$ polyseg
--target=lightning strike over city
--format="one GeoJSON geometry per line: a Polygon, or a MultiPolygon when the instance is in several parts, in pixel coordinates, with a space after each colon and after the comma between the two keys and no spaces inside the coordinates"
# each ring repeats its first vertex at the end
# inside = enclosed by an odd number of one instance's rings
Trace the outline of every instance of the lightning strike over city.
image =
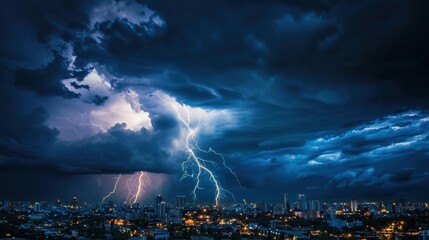
{"type": "Polygon", "coordinates": [[[111,192],[110,192],[105,196],[103,197],[102,202],[105,202],[106,199],[110,197],[110,196],[116,192],[118,183],[120,180],[122,175],[120,173],[116,178],[116,180],[114,186],[114,187],[111,192]]]}
{"type": "Polygon", "coordinates": [[[131,181],[135,180],[134,179],[134,175],[132,175],[130,179],[129,177],[126,181],[126,185],[128,193],[127,192],[126,202],[128,203],[130,202],[130,198],[132,194],[131,185],[130,187],[130,182],[135,183],[131,181]]]}
{"type": "Polygon", "coordinates": [[[270,240],[309,239],[429,239],[429,66],[429,0],[398,1],[382,0],[337,1],[333,0],[239,1],[155,0],[8,0],[0,2],[0,239],[266,239],[270,240]]]}
{"type": "Polygon", "coordinates": [[[223,188],[215,173],[208,167],[212,166],[216,167],[219,165],[214,161],[203,158],[198,155],[198,152],[211,153],[222,159],[222,165],[232,173],[240,185],[237,176],[228,165],[227,167],[224,156],[218,153],[211,148],[207,150],[200,148],[196,139],[196,136],[198,131],[198,127],[192,128],[191,125],[191,116],[189,111],[185,105],[181,106],[186,116],[183,116],[179,108],[179,103],[172,100],[168,101],[166,100],[158,94],[157,96],[166,104],[170,106],[175,112],[177,117],[185,128],[185,138],[184,143],[188,156],[182,164],[183,176],[182,174],[181,180],[189,177],[195,179],[196,183],[192,191],[192,194],[195,200],[197,200],[197,191],[203,189],[201,186],[201,179],[204,174],[208,175],[209,179],[212,183],[215,190],[215,195],[214,199],[215,205],[219,205],[221,198],[225,197],[226,192],[234,198],[235,198],[233,194],[227,190],[223,188]]]}
{"type": "MultiPolygon", "coordinates": [[[[115,199],[123,199],[126,203],[130,204],[134,204],[142,200],[142,194],[146,191],[144,190],[150,183],[150,178],[147,172],[140,171],[133,174],[129,177],[124,180],[126,181],[120,180],[124,178],[122,174],[118,174],[115,178],[112,189],[108,194],[103,197],[101,202],[104,203],[107,199],[111,198],[116,195],[115,199]],[[127,194],[124,199],[123,193],[126,192],[127,194]]],[[[100,181],[98,177],[96,181],[100,181]]]]}
{"type": "Polygon", "coordinates": [[[133,204],[134,204],[139,200],[140,196],[141,195],[143,190],[142,189],[148,181],[147,174],[146,172],[140,171],[138,174],[137,180],[138,182],[135,192],[135,193],[131,198],[129,202],[133,204]]]}

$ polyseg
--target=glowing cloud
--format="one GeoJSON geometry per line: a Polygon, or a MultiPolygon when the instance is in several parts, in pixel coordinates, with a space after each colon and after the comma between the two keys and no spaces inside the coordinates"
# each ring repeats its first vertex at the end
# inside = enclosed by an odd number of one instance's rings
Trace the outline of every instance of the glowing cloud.
{"type": "Polygon", "coordinates": [[[210,167],[218,167],[218,162],[203,158],[198,155],[199,153],[212,154],[219,158],[223,166],[233,174],[238,181],[236,174],[226,164],[223,156],[210,148],[207,150],[200,148],[196,139],[197,133],[199,129],[199,126],[197,122],[197,127],[192,127],[191,115],[189,107],[179,104],[172,99],[166,99],[159,94],[157,96],[166,104],[172,108],[175,112],[179,121],[180,121],[184,128],[185,136],[184,144],[188,155],[187,159],[182,164],[183,174],[181,180],[189,177],[195,179],[196,183],[192,191],[195,200],[197,197],[197,190],[201,189],[201,179],[204,174],[208,175],[209,179],[212,183],[215,190],[215,196],[214,200],[216,205],[219,205],[221,199],[227,193],[234,197],[233,194],[223,188],[218,178],[210,167]]]}

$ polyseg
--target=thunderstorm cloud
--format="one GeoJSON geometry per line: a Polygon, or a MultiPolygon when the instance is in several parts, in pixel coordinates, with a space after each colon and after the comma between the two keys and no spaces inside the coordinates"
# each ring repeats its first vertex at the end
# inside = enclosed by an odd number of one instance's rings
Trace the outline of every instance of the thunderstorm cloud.
{"type": "MultiPolygon", "coordinates": [[[[77,174],[125,174],[146,171],[171,177],[170,188],[189,193],[193,181],[178,181],[182,172],[181,164],[186,158],[185,145],[186,131],[176,112],[168,103],[174,103],[184,115],[189,114],[192,127],[196,129],[199,146],[222,153],[229,167],[237,174],[241,187],[228,169],[215,168],[215,174],[221,177],[223,186],[240,197],[276,199],[284,192],[296,193],[304,192],[315,198],[332,199],[353,198],[428,198],[425,188],[429,183],[429,77],[427,65],[429,53],[426,1],[268,1],[263,4],[257,1],[142,1],[138,0],[86,1],[33,1],[19,0],[1,3],[0,42],[0,179],[10,179],[7,185],[19,180],[48,182],[53,190],[67,184],[67,180],[49,181],[45,179],[68,178],[77,174]]],[[[0,195],[15,198],[24,196],[15,194],[12,187],[3,187],[0,195]]],[[[24,188],[20,182],[15,185],[24,188]]]]}

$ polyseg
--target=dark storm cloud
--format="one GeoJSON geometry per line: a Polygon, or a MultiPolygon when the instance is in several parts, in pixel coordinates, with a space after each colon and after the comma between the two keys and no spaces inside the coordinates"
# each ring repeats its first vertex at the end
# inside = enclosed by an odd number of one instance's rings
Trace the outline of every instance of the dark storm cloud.
{"type": "MultiPolygon", "coordinates": [[[[54,98],[54,103],[49,103],[45,96],[29,95],[26,90],[14,84],[14,71],[2,70],[0,74],[2,78],[0,93],[0,102],[4,103],[0,111],[0,171],[6,171],[10,172],[23,170],[48,171],[63,173],[133,173],[139,169],[154,172],[172,173],[177,171],[176,161],[172,157],[171,145],[173,140],[177,137],[179,131],[176,119],[168,113],[161,109],[151,108],[153,132],[143,128],[137,131],[128,130],[125,123],[118,123],[105,131],[94,135],[86,135],[76,141],[67,141],[60,138],[60,128],[49,126],[49,121],[52,117],[46,109],[64,101],[71,101],[60,97],[54,98]],[[46,103],[46,107],[36,105],[40,102],[46,103]]],[[[79,131],[79,125],[70,125],[69,127],[79,131]]],[[[82,129],[88,131],[87,127],[82,129]]]]}
{"type": "MultiPolygon", "coordinates": [[[[423,40],[427,30],[418,28],[423,8],[419,2],[407,3],[396,2],[385,10],[386,2],[373,4],[369,2],[342,4],[326,3],[322,9],[316,0],[312,8],[310,3],[305,9],[292,3],[275,3],[262,6],[253,2],[244,5],[235,5],[222,2],[210,3],[179,3],[183,11],[170,11],[175,3],[156,2],[148,5],[161,16],[166,23],[155,36],[142,35],[126,22],[116,21],[106,23],[107,30],[101,29],[104,41],[99,43],[76,45],[76,50],[84,62],[88,59],[104,62],[123,74],[138,75],[164,71],[169,68],[179,72],[188,80],[188,85],[202,85],[214,92],[220,94],[222,88],[229,87],[233,81],[238,96],[250,97],[254,91],[260,93],[264,84],[271,95],[265,97],[283,105],[293,99],[281,95],[292,92],[296,102],[307,105],[344,103],[350,100],[364,100],[360,94],[349,90],[350,88],[359,89],[368,97],[373,99],[396,98],[408,97],[417,86],[425,85],[424,75],[428,73],[422,65],[425,59],[427,48],[423,40]],[[377,67],[371,62],[384,57],[386,52],[396,54],[385,64],[393,65],[390,71],[381,66],[369,72],[368,66],[377,67]],[[408,72],[412,73],[411,82],[403,86],[396,80],[408,72]],[[409,69],[406,64],[401,64],[409,58],[414,60],[417,69],[409,69]],[[306,103],[305,100],[313,100],[315,103],[306,103]],[[419,41],[417,45],[409,40],[419,41]],[[377,26],[383,26],[381,32],[377,26]],[[356,16],[352,20],[349,15],[356,16]],[[381,91],[389,88],[389,92],[381,91]],[[369,21],[378,23],[372,25],[369,21]]],[[[216,99],[224,102],[226,95],[215,99],[209,94],[197,94],[190,89],[181,95],[184,102],[195,103],[198,99],[216,104],[216,99]]],[[[169,77],[153,80],[155,85],[163,81],[175,85],[177,78],[169,77]]],[[[174,86],[165,89],[172,94],[176,93],[174,86]]],[[[177,84],[177,91],[185,87],[181,84],[177,84]]]]}
{"type": "MultiPolygon", "coordinates": [[[[296,188],[304,189],[308,186],[318,187],[324,194],[324,198],[334,193],[337,189],[341,189],[343,195],[360,197],[367,196],[381,198],[385,196],[394,197],[399,197],[408,186],[416,191],[429,180],[429,174],[426,160],[429,156],[429,149],[427,145],[427,137],[429,130],[429,116],[426,112],[418,111],[411,111],[388,116],[350,129],[340,134],[329,134],[323,137],[307,141],[304,145],[287,147],[282,150],[257,154],[258,160],[253,162],[253,166],[247,169],[248,175],[253,176],[263,168],[272,168],[275,162],[275,171],[266,171],[266,175],[259,173],[259,178],[268,179],[267,181],[273,181],[273,175],[282,176],[283,181],[294,184],[296,188]],[[369,193],[376,189],[375,193],[369,193]],[[350,154],[350,149],[354,150],[350,154]]],[[[241,158],[252,158],[252,156],[244,156],[241,158]]]]}
{"type": "Polygon", "coordinates": [[[69,39],[86,27],[89,12],[95,5],[98,1],[91,1],[79,2],[66,0],[64,1],[32,1],[19,0],[15,1],[9,1],[2,3],[1,12],[0,30],[2,37],[0,41],[0,62],[14,69],[18,67],[34,69],[39,68],[48,63],[52,60],[51,50],[58,48],[57,43],[51,45],[53,38],[57,38],[69,39]]]}
{"type": "MultiPolygon", "coordinates": [[[[29,89],[41,95],[62,96],[66,98],[76,98],[80,95],[68,90],[63,84],[61,80],[70,78],[74,75],[68,69],[68,64],[67,60],[60,55],[56,53],[53,60],[47,66],[40,69],[33,70],[23,69],[18,69],[15,74],[15,83],[17,86],[29,89]]],[[[77,85],[75,82],[75,86],[78,88],[83,86],[77,85]]]]}
{"type": "MultiPolygon", "coordinates": [[[[35,92],[42,105],[55,97],[65,97],[57,105],[66,104],[88,92],[90,97],[81,100],[102,108],[113,99],[93,91],[92,86],[82,83],[83,79],[95,68],[107,71],[114,92],[148,89],[164,91],[182,103],[210,110],[230,110],[236,114],[238,123],[234,129],[220,129],[209,138],[199,139],[202,145],[211,147],[227,154],[231,167],[237,171],[245,187],[259,189],[270,182],[275,190],[285,191],[284,181],[294,191],[322,189],[326,197],[341,188],[344,192],[375,196],[371,192],[376,188],[378,196],[395,196],[394,191],[405,191],[407,184],[428,182],[426,168],[428,132],[427,114],[429,82],[427,65],[428,53],[427,1],[290,1],[258,2],[200,1],[113,1],[109,2],[87,1],[83,3],[72,1],[17,1],[4,4],[1,11],[0,63],[13,74],[14,84],[2,84],[2,92],[16,92],[20,98],[8,94],[2,97],[9,105],[2,120],[2,163],[12,168],[50,165],[54,169],[69,172],[129,172],[144,169],[157,172],[170,172],[167,162],[156,160],[170,158],[171,139],[178,135],[177,119],[161,111],[148,110],[155,132],[151,133],[144,129],[136,132],[125,129],[121,122],[104,133],[67,143],[58,140],[58,129],[46,126],[47,106],[34,111],[26,92],[35,92]],[[20,119],[38,116],[40,120],[24,124],[20,119]],[[70,88],[64,86],[63,79],[71,79],[70,88]],[[55,156],[68,156],[59,162],[55,156]],[[37,158],[40,162],[23,160],[37,158]],[[28,133],[18,133],[24,128],[28,133]]],[[[142,110],[154,104],[141,99],[142,110]]],[[[413,194],[420,197],[417,185],[413,194]]]]}
{"type": "Polygon", "coordinates": [[[90,85],[80,84],[74,81],[69,84],[76,89],[79,89],[83,88],[89,90],[90,87],[88,86],[90,85]]]}
{"type": "Polygon", "coordinates": [[[104,104],[107,100],[108,102],[109,97],[107,96],[105,96],[95,95],[91,101],[93,104],[94,102],[94,104],[99,106],[104,104]]]}
{"type": "Polygon", "coordinates": [[[65,172],[88,173],[104,173],[109,172],[113,173],[124,172],[132,173],[139,169],[143,171],[170,173],[177,171],[173,161],[168,150],[170,146],[167,139],[163,139],[156,136],[152,136],[146,129],[136,132],[125,130],[126,124],[117,124],[104,134],[99,134],[93,137],[76,142],[70,143],[64,143],[59,145],[57,154],[64,157],[59,161],[56,159],[52,161],[59,162],[58,167],[65,172]]]}
{"type": "Polygon", "coordinates": [[[44,124],[48,117],[48,113],[42,108],[40,107],[35,109],[30,113],[23,116],[17,116],[12,113],[7,113],[8,118],[3,118],[1,129],[2,135],[0,145],[0,164],[3,170],[8,170],[15,167],[30,168],[35,165],[41,164],[39,162],[34,162],[35,159],[40,159],[44,152],[49,152],[49,145],[55,142],[56,138],[59,133],[58,129],[52,129],[44,125],[44,124]],[[13,120],[15,123],[8,122],[8,120],[13,120]]]}
{"type": "Polygon", "coordinates": [[[143,128],[139,131],[128,130],[125,123],[115,125],[106,132],[72,142],[62,141],[57,138],[59,133],[58,129],[45,126],[49,116],[45,109],[40,107],[35,109],[30,113],[23,116],[12,116],[18,122],[4,122],[0,144],[0,165],[2,170],[43,169],[50,169],[66,173],[132,173],[139,170],[160,173],[170,173],[178,171],[170,152],[172,135],[177,131],[177,123],[164,124],[169,121],[164,117],[154,119],[154,126],[157,131],[154,134],[143,128]]]}

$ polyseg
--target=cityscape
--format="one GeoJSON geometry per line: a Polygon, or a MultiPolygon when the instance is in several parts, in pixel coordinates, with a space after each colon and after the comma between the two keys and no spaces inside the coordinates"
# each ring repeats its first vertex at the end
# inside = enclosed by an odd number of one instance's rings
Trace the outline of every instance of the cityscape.
{"type": "Polygon", "coordinates": [[[175,200],[168,201],[159,194],[151,205],[121,203],[110,201],[98,203],[81,203],[77,197],[64,202],[59,199],[53,202],[1,201],[0,208],[0,239],[167,239],[195,239],[199,240],[222,239],[429,239],[429,202],[411,202],[404,199],[392,202],[374,202],[353,200],[346,202],[327,203],[317,200],[308,200],[305,194],[299,194],[295,201],[291,201],[288,194],[284,193],[282,202],[272,203],[264,201],[255,203],[245,200],[228,206],[208,204],[191,204],[184,195],[177,195],[175,200]]]}
{"type": "Polygon", "coordinates": [[[309,239],[330,240],[429,240],[429,0],[2,0],[0,6],[0,240],[100,240],[105,239],[118,240],[215,240],[240,239],[295,240],[309,239]]]}

